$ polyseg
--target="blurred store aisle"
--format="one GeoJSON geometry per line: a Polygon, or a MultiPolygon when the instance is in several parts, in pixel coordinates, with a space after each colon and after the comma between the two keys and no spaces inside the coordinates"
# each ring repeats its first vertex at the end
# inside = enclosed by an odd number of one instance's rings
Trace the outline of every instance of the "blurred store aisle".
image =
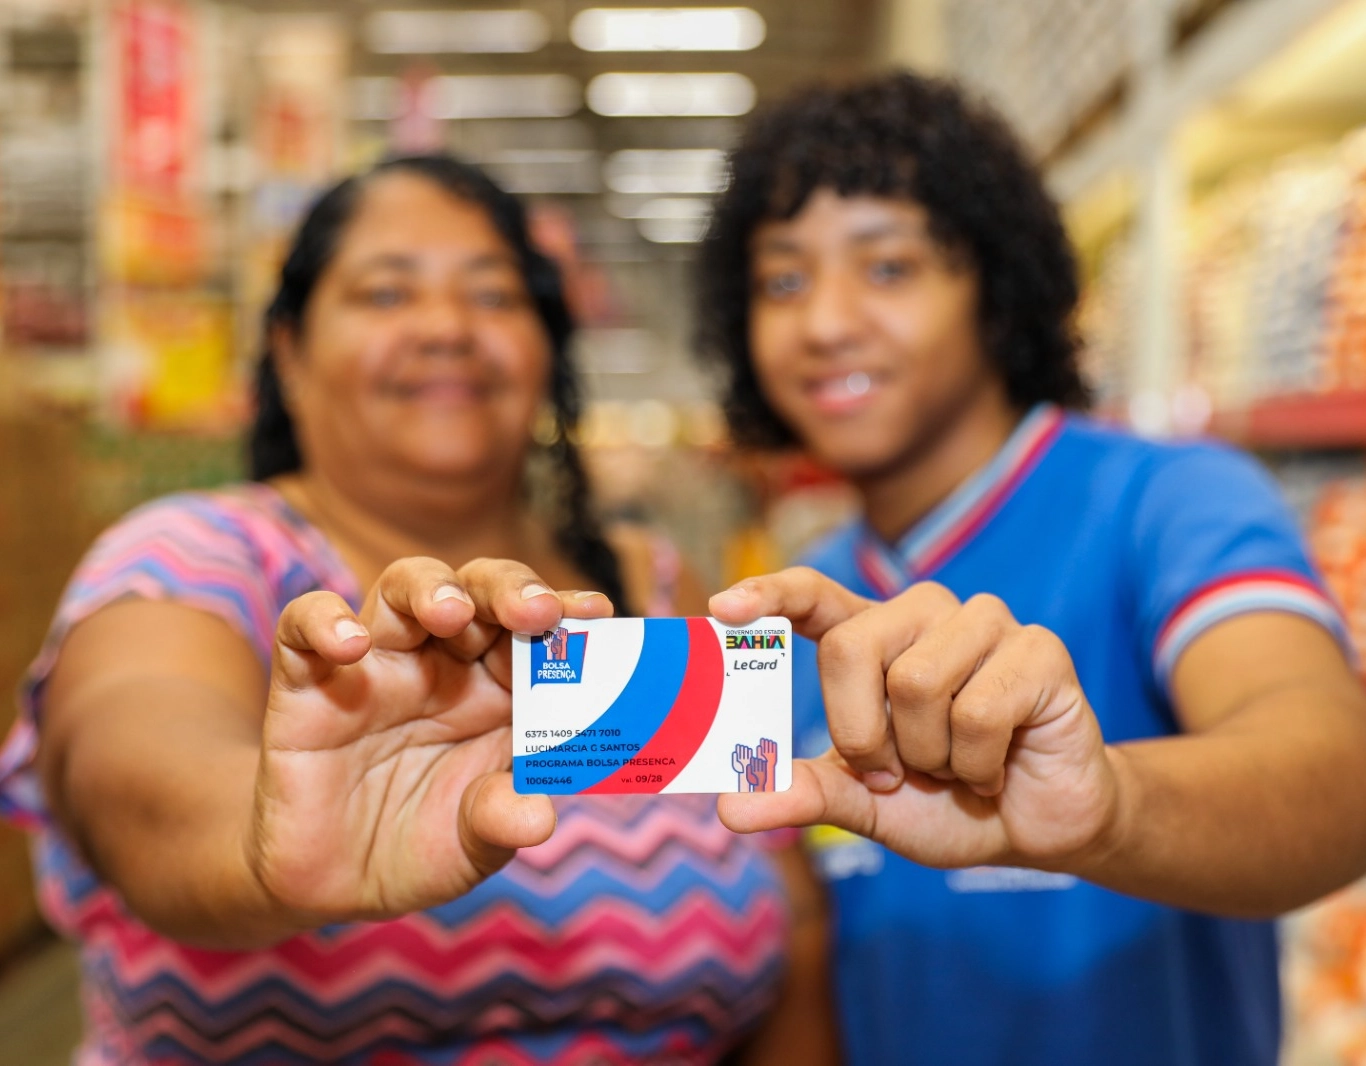
{"type": "Polygon", "coordinates": [[[80,1016],[77,992],[77,956],[73,947],[63,942],[53,942],[20,959],[0,973],[0,1066],[66,1066],[80,1035],[80,1016]]]}

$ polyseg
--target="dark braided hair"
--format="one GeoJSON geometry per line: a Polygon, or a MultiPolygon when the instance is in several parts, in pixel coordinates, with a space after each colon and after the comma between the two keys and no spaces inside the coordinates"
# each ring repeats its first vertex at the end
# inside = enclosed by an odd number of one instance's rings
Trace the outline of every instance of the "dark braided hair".
{"type": "Polygon", "coordinates": [[[977,272],[981,291],[979,323],[986,352],[1003,376],[1011,402],[1022,410],[1044,400],[1079,408],[1087,403],[1087,391],[1079,371],[1072,316],[1078,297],[1077,266],[1059,215],[1037,170],[1001,119],[943,80],[896,72],[845,86],[809,86],[751,120],[730,159],[730,183],[718,200],[698,261],[698,345],[703,358],[721,373],[726,387],[726,413],[734,438],[742,444],[773,448],[795,442],[793,434],[762,397],[749,351],[750,241],[757,226],[768,219],[792,219],[819,188],[847,197],[861,194],[915,201],[927,210],[933,238],[977,272]]]}
{"type": "Polygon", "coordinates": [[[462,200],[480,206],[515,253],[534,304],[552,344],[549,398],[554,416],[553,438],[548,448],[557,486],[555,541],[562,551],[597,587],[624,610],[626,603],[619,562],[606,540],[593,509],[586,474],[571,435],[582,412],[581,388],[568,352],[573,326],[556,265],[531,244],[521,203],[474,166],[443,155],[402,157],[381,163],[366,175],[345,179],[321,196],[304,218],[282,268],[280,286],[265,315],[266,349],[258,365],[256,382],[257,410],[249,439],[250,476],[257,481],[302,469],[303,459],[269,346],[269,336],[277,325],[299,330],[315,286],[334,256],[344,230],[358,207],[367,182],[380,175],[402,171],[424,177],[462,200]]]}

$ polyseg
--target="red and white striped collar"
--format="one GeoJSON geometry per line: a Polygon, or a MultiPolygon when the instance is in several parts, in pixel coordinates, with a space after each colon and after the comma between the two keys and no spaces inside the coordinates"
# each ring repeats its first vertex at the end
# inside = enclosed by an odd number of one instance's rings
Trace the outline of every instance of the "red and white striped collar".
{"type": "Polygon", "coordinates": [[[857,551],[857,562],[861,573],[880,598],[890,598],[940,568],[984,528],[1038,464],[1061,432],[1066,416],[1056,405],[1041,404],[1032,409],[989,463],[965,481],[902,537],[895,546],[889,545],[865,524],[857,551]]]}

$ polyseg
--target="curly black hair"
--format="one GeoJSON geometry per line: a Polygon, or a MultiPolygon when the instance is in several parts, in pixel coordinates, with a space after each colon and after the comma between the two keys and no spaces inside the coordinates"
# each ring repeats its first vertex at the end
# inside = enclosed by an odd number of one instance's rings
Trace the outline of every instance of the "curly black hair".
{"type": "Polygon", "coordinates": [[[256,380],[256,416],[248,440],[250,476],[257,481],[301,469],[304,462],[268,341],[275,325],[298,330],[316,285],[337,251],[343,232],[359,206],[366,184],[377,176],[397,172],[422,176],[460,199],[483,208],[517,258],[537,312],[551,340],[552,360],[549,397],[555,420],[549,452],[556,474],[555,541],[575,565],[623,610],[627,605],[619,561],[605,538],[593,508],[586,473],[571,436],[582,410],[581,386],[570,357],[569,343],[574,327],[555,264],[532,245],[521,203],[475,166],[444,155],[401,157],[382,162],[367,174],[343,180],[322,195],[303,219],[283,266],[279,288],[265,315],[266,348],[258,364],[256,380]]]}
{"type": "Polygon", "coordinates": [[[927,210],[933,238],[948,251],[962,257],[978,275],[980,326],[986,351],[1003,375],[1011,402],[1023,410],[1042,400],[1082,408],[1089,398],[1078,365],[1073,313],[1079,294],[1076,262],[1056,205],[1044,189],[1041,176],[1002,119],[948,82],[900,71],[844,86],[814,85],[755,115],[729,159],[729,184],[719,197],[698,258],[698,348],[704,360],[720,372],[726,388],[725,411],[737,444],[775,448],[793,443],[795,437],[764,399],[753,369],[749,347],[750,241],[757,226],[766,220],[793,218],[817,189],[829,189],[841,196],[870,195],[915,201],[927,210]]]}

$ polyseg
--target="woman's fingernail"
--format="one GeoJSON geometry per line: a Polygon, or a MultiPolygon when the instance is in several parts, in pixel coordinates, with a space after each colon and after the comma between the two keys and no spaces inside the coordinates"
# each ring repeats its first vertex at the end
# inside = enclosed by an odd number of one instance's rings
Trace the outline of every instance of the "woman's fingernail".
{"type": "Polygon", "coordinates": [[[334,631],[338,639],[343,642],[359,637],[364,637],[368,635],[366,629],[356,621],[351,619],[342,619],[334,626],[334,631]]]}
{"type": "Polygon", "coordinates": [[[889,771],[875,771],[862,774],[862,781],[868,789],[877,792],[891,792],[900,786],[901,780],[899,776],[889,771]]]}
{"type": "Polygon", "coordinates": [[[433,601],[438,603],[451,599],[458,599],[472,606],[472,599],[460,586],[447,584],[436,589],[432,597],[433,601]]]}
{"type": "Polygon", "coordinates": [[[551,595],[551,590],[542,585],[532,583],[524,587],[521,592],[522,599],[528,599],[544,595],[551,595]]]}

